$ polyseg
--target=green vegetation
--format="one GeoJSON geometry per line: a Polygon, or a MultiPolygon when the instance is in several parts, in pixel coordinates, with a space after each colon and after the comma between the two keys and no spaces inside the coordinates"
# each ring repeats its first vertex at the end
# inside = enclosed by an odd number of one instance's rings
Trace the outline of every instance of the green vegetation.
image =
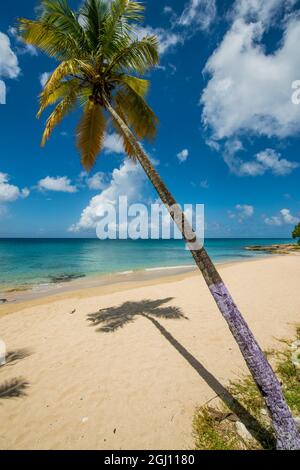
{"type": "Polygon", "coordinates": [[[298,223],[295,227],[292,233],[293,240],[294,239],[298,239],[298,245],[300,245],[300,223],[298,223]]]}
{"type": "Polygon", "coordinates": [[[240,443],[237,435],[226,422],[217,420],[211,408],[207,407],[198,410],[193,424],[195,439],[195,445],[197,450],[225,450],[240,449],[239,445],[240,443]]]}
{"type": "MultiPolygon", "coordinates": [[[[229,407],[220,400],[215,408],[205,405],[197,409],[193,421],[193,432],[196,450],[240,450],[275,449],[275,437],[272,429],[271,422],[261,395],[251,376],[246,376],[241,379],[230,383],[228,391],[232,396],[245,410],[245,416],[237,416],[234,411],[234,407],[229,407]],[[242,433],[238,432],[237,423],[241,421],[253,437],[246,438],[242,433]],[[251,424],[247,420],[247,412],[255,419],[251,424]]],[[[270,351],[266,353],[275,365],[276,374],[281,382],[284,395],[294,417],[300,416],[300,371],[294,364],[294,357],[299,358],[300,353],[291,346],[296,343],[282,341],[287,345],[283,351],[270,351]]],[[[300,325],[296,329],[297,340],[300,341],[300,325]]]]}

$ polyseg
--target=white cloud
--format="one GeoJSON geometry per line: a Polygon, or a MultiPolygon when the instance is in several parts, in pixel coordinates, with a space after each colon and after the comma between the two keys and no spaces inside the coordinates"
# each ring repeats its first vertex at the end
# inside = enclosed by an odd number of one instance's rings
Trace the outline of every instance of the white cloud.
{"type": "Polygon", "coordinates": [[[189,155],[189,153],[188,149],[183,149],[182,151],[177,154],[177,157],[180,163],[182,163],[186,161],[189,155]]]}
{"type": "Polygon", "coordinates": [[[235,19],[239,18],[243,18],[248,21],[254,22],[261,21],[267,26],[283,11],[287,14],[293,6],[297,0],[236,0],[232,11],[232,15],[235,19]]]}
{"type": "Polygon", "coordinates": [[[5,105],[6,103],[6,87],[5,83],[1,78],[16,79],[19,75],[21,71],[18,63],[18,59],[16,55],[11,48],[10,40],[8,36],[4,33],[0,32],[0,104],[5,105]]]}
{"type": "Polygon", "coordinates": [[[258,163],[265,169],[269,169],[276,175],[283,176],[291,173],[294,169],[299,167],[299,164],[296,162],[288,161],[287,159],[281,158],[280,154],[271,149],[267,149],[261,152],[256,155],[256,159],[258,163]]]}
{"type": "Polygon", "coordinates": [[[17,47],[17,50],[18,54],[27,54],[27,53],[32,56],[37,56],[38,54],[37,50],[34,46],[25,43],[21,36],[19,36],[16,28],[15,27],[11,27],[8,29],[8,33],[21,45],[17,47]]]}
{"type": "Polygon", "coordinates": [[[43,72],[40,76],[39,78],[41,86],[44,87],[46,84],[49,78],[52,73],[53,72],[43,72]]]}
{"type": "MultiPolygon", "coordinates": [[[[175,49],[176,46],[181,45],[197,30],[205,31],[209,29],[217,14],[216,0],[189,0],[186,4],[181,14],[177,15],[171,6],[165,6],[162,12],[169,15],[171,27],[167,28],[147,26],[141,26],[136,30],[136,34],[139,39],[147,35],[154,35],[157,37],[159,44],[159,51],[161,56],[175,49]]],[[[156,68],[163,70],[162,66],[156,68]]]]}
{"type": "Polygon", "coordinates": [[[61,177],[52,177],[48,176],[43,179],[41,179],[38,183],[38,189],[47,191],[62,192],[70,193],[74,193],[77,191],[77,187],[74,185],[72,185],[70,179],[65,176],[61,177]]]}
{"type": "Polygon", "coordinates": [[[122,140],[116,133],[111,133],[113,134],[106,134],[104,142],[104,151],[109,154],[113,153],[122,154],[124,153],[124,150],[122,140]]]}
{"type": "Polygon", "coordinates": [[[228,215],[230,219],[237,219],[239,223],[241,223],[246,219],[251,218],[254,214],[254,208],[252,205],[244,204],[237,204],[234,211],[228,211],[228,215]]]}
{"type": "Polygon", "coordinates": [[[203,121],[212,131],[214,140],[232,137],[240,133],[247,132],[270,137],[275,136],[280,138],[290,136],[300,131],[300,106],[294,105],[291,100],[292,91],[291,87],[292,83],[299,74],[300,64],[300,57],[298,53],[298,47],[300,39],[300,21],[293,19],[288,21],[281,46],[272,54],[266,54],[263,45],[258,43],[262,38],[264,30],[261,22],[255,23],[247,23],[241,19],[237,19],[221,44],[207,62],[205,70],[212,76],[202,95],[201,101],[204,107],[203,112],[203,121]]]}
{"type": "Polygon", "coordinates": [[[296,0],[236,0],[229,15],[232,23],[221,43],[207,62],[205,72],[209,74],[209,81],[201,96],[201,102],[203,106],[202,121],[211,134],[207,142],[218,151],[224,150],[223,157],[232,172],[238,175],[261,175],[268,171],[276,175],[288,174],[300,165],[295,162],[289,162],[274,151],[268,149],[257,154],[253,161],[244,161],[235,154],[243,149],[242,136],[258,136],[275,137],[281,139],[299,134],[300,128],[300,107],[292,103],[292,83],[298,78],[300,66],[300,57],[298,53],[298,46],[300,39],[300,16],[291,12],[296,0]],[[264,34],[273,25],[282,29],[282,38],[276,50],[271,53],[267,53],[263,42],[264,34]]]}
{"type": "Polygon", "coordinates": [[[254,213],[254,208],[253,206],[244,204],[244,205],[239,204],[235,206],[240,215],[240,217],[246,218],[251,217],[254,213]]]}
{"type": "Polygon", "coordinates": [[[141,194],[145,180],[145,176],[140,166],[133,163],[128,159],[126,159],[119,168],[113,171],[111,180],[106,189],[103,190],[102,193],[92,198],[86,208],[82,211],[79,222],[71,226],[69,230],[73,232],[95,228],[103,213],[103,211],[107,203],[116,204],[119,197],[122,196],[127,196],[129,204],[135,202],[141,197],[141,194]]]}
{"type": "Polygon", "coordinates": [[[287,225],[293,225],[298,223],[299,221],[299,217],[294,217],[291,213],[289,209],[283,209],[281,210],[280,210],[278,215],[269,217],[270,218],[265,218],[265,223],[268,225],[278,226],[287,225]]]}
{"type": "Polygon", "coordinates": [[[174,14],[174,11],[172,7],[167,5],[163,8],[163,12],[166,14],[174,14]]]}
{"type": "Polygon", "coordinates": [[[189,0],[188,4],[185,7],[178,21],[179,25],[188,27],[192,25],[198,26],[202,30],[208,30],[211,24],[215,18],[217,13],[216,3],[215,0],[189,0]]]}
{"type": "Polygon", "coordinates": [[[8,36],[0,31],[0,76],[13,79],[18,77],[20,73],[20,69],[18,64],[18,60],[16,54],[12,51],[10,41],[8,36]]]}
{"type": "Polygon", "coordinates": [[[86,178],[86,182],[89,189],[94,190],[101,190],[105,189],[106,185],[105,180],[105,174],[102,172],[98,172],[93,175],[94,176],[88,177],[86,178]]]}
{"type": "Polygon", "coordinates": [[[294,169],[298,168],[300,164],[296,162],[290,161],[284,158],[281,158],[281,154],[272,149],[266,149],[256,154],[253,161],[242,161],[235,153],[243,149],[241,145],[239,148],[236,143],[240,141],[234,141],[236,146],[232,148],[232,152],[230,154],[229,149],[231,146],[231,142],[229,141],[226,147],[225,161],[232,172],[239,176],[260,176],[269,171],[276,176],[284,176],[290,174],[294,169]]]}
{"type": "Polygon", "coordinates": [[[161,55],[166,53],[177,45],[183,43],[183,39],[182,35],[176,33],[170,30],[165,29],[161,28],[154,28],[150,26],[143,27],[139,27],[137,31],[137,37],[140,39],[148,35],[154,35],[157,37],[159,44],[159,51],[161,55]]]}
{"type": "Polygon", "coordinates": [[[9,183],[9,177],[7,174],[3,173],[0,172],[0,203],[4,203],[11,202],[15,201],[20,198],[24,198],[28,197],[29,193],[29,191],[27,188],[21,189],[16,186],[9,183]]]}

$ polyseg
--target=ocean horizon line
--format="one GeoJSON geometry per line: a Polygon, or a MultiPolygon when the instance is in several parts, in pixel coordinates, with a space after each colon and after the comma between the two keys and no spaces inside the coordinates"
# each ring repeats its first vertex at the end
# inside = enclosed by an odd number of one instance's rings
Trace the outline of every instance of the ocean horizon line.
{"type": "MultiPolygon", "coordinates": [[[[113,242],[117,241],[120,242],[124,241],[125,242],[131,241],[132,242],[137,242],[141,241],[144,242],[149,241],[153,242],[158,241],[163,241],[167,242],[174,241],[184,241],[181,239],[174,239],[176,238],[165,239],[161,238],[157,239],[147,238],[149,239],[138,239],[134,240],[129,238],[124,240],[125,239],[112,239],[102,240],[96,237],[34,237],[25,237],[21,236],[7,237],[1,237],[0,235],[0,240],[96,240],[104,242],[110,241],[113,242]]],[[[285,240],[293,240],[292,237],[284,236],[260,236],[242,237],[235,236],[231,237],[205,237],[204,240],[255,240],[259,239],[264,240],[276,240],[280,239],[285,240]]]]}

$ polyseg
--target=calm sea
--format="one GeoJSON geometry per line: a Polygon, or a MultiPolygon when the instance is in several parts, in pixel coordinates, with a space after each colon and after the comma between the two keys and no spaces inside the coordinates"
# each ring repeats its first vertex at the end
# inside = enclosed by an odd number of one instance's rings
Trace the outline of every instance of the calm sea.
{"type": "MultiPolygon", "coordinates": [[[[193,261],[183,242],[179,240],[168,241],[164,240],[130,241],[113,240],[103,241],[95,239],[0,239],[0,291],[10,287],[33,285],[56,282],[61,278],[88,276],[175,266],[192,265],[193,261]]],[[[246,251],[245,246],[257,244],[266,245],[274,243],[289,243],[291,239],[207,239],[204,245],[215,262],[225,262],[250,259],[263,255],[258,253],[246,251]]]]}

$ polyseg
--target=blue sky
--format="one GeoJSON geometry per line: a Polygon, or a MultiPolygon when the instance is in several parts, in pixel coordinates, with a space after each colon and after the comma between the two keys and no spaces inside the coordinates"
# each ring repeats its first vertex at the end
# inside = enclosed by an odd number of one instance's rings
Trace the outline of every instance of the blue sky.
{"type": "MultiPolygon", "coordinates": [[[[165,182],[180,203],[205,203],[206,237],[273,237],[289,236],[296,221],[300,220],[299,176],[300,172],[300,106],[292,102],[292,83],[300,78],[300,29],[299,2],[291,0],[246,0],[224,1],[205,0],[145,1],[147,11],[141,34],[154,33],[160,38],[161,65],[148,76],[152,82],[148,100],[161,121],[155,143],[145,146],[165,182]]],[[[0,107],[0,236],[78,237],[95,235],[95,208],[106,199],[128,191],[133,202],[154,201],[156,197],[149,183],[143,179],[140,170],[126,163],[119,143],[113,134],[107,136],[105,147],[90,175],[83,174],[73,136],[80,112],[75,112],[57,128],[45,148],[39,147],[47,112],[39,121],[35,119],[42,78],[55,69],[55,61],[21,43],[14,29],[17,17],[34,17],[35,0],[16,0],[0,4],[0,101],[5,102],[0,107]]],[[[81,2],[74,0],[69,3],[76,8],[81,2]]]]}

